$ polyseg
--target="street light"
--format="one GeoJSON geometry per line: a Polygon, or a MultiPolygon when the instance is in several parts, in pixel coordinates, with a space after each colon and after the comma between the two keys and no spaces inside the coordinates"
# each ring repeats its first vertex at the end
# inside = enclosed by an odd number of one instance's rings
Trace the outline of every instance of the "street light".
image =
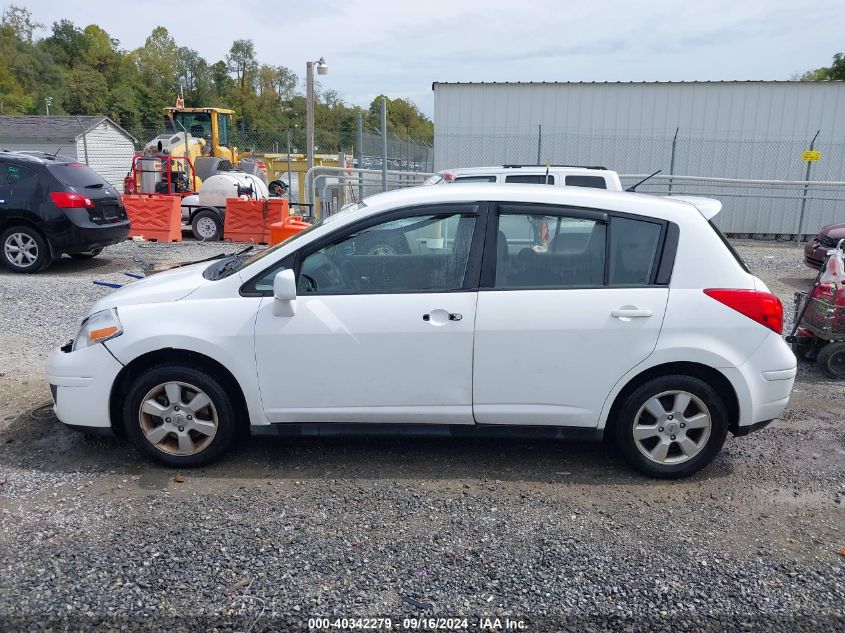
{"type": "Polygon", "coordinates": [[[49,107],[52,105],[53,99],[50,95],[45,98],[46,111],[46,115],[49,116],[49,107]]]}
{"type": "Polygon", "coordinates": [[[315,98],[314,83],[314,68],[315,64],[319,75],[324,75],[328,74],[328,65],[322,56],[319,60],[307,62],[306,83],[306,154],[307,169],[312,169],[314,161],[314,102],[315,98]]]}

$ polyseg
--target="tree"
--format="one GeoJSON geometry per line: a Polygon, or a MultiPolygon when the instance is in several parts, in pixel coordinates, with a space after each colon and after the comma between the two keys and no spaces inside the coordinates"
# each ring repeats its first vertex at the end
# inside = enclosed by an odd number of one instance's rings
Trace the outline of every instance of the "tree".
{"type": "Polygon", "coordinates": [[[243,94],[258,67],[253,40],[243,39],[234,41],[226,58],[229,71],[234,74],[240,90],[243,94]]]}
{"type": "Polygon", "coordinates": [[[42,42],[44,49],[51,54],[57,63],[72,69],[82,63],[86,45],[86,41],[83,33],[71,20],[63,19],[58,22],[54,22],[52,28],[52,35],[42,42]]]}
{"type": "Polygon", "coordinates": [[[806,81],[841,80],[845,80],[845,56],[841,52],[834,55],[832,64],[828,67],[822,67],[805,73],[801,76],[801,80],[806,81]]]}
{"type": "Polygon", "coordinates": [[[4,29],[9,29],[11,34],[25,44],[32,44],[34,31],[44,27],[44,25],[32,19],[32,14],[27,8],[14,5],[10,5],[4,11],[0,20],[0,26],[4,29]]]}
{"type": "Polygon", "coordinates": [[[102,74],[90,69],[84,68],[70,70],[67,74],[65,80],[68,88],[68,92],[63,102],[63,107],[68,114],[75,115],[92,115],[104,113],[108,100],[108,86],[102,74]]]}

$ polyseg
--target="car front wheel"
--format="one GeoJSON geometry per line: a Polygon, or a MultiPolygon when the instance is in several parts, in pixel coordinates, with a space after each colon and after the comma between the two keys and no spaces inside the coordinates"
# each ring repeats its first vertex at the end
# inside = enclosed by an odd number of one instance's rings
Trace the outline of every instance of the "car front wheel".
{"type": "Polygon", "coordinates": [[[692,376],[673,375],[654,378],[634,390],[622,403],[614,430],[616,444],[627,462],[636,469],[648,475],[661,478],[678,478],[691,475],[710,463],[722,447],[728,431],[727,409],[721,397],[707,382],[692,376]]]}
{"type": "Polygon", "coordinates": [[[141,374],[131,385],[124,404],[123,417],[126,432],[137,448],[156,461],[172,467],[186,467],[202,465],[214,461],[229,447],[235,435],[236,420],[234,408],[225,388],[214,375],[192,367],[167,365],[154,367],[141,374]]]}

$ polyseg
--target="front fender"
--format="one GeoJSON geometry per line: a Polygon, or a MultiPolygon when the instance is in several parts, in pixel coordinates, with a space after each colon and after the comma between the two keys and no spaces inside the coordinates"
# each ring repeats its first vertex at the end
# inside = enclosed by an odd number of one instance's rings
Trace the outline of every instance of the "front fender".
{"type": "Polygon", "coordinates": [[[224,366],[234,377],[243,391],[252,424],[268,424],[261,402],[258,386],[254,347],[255,320],[260,298],[237,297],[229,299],[185,300],[160,304],[147,304],[123,306],[117,309],[125,333],[107,342],[108,348],[120,362],[126,365],[146,354],[166,349],[184,350],[205,356],[224,366]]]}

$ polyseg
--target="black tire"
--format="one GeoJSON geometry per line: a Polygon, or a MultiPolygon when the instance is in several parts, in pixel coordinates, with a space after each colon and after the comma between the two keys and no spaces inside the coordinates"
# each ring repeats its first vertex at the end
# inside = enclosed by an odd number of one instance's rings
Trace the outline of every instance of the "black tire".
{"type": "Polygon", "coordinates": [[[90,251],[79,253],[70,253],[69,256],[74,259],[85,260],[91,259],[99,255],[104,250],[101,248],[97,248],[90,251]]]}
{"type": "Polygon", "coordinates": [[[27,225],[16,225],[5,230],[0,237],[0,257],[4,266],[11,271],[18,273],[37,273],[47,268],[53,261],[47,242],[37,230],[27,225]]]}
{"type": "Polygon", "coordinates": [[[204,241],[218,241],[222,239],[223,231],[223,224],[218,212],[210,209],[202,210],[195,213],[191,220],[191,227],[193,235],[197,240],[204,241]],[[214,232],[212,233],[210,228],[213,222],[214,232]]]}
{"type": "MultiPolygon", "coordinates": [[[[725,440],[729,425],[727,409],[723,400],[712,386],[699,378],[683,375],[668,375],[654,378],[640,386],[625,398],[614,421],[613,438],[617,447],[625,459],[632,467],[649,476],[670,479],[686,477],[705,467],[719,452],[725,440]],[[709,435],[702,429],[680,429],[681,420],[668,407],[674,399],[674,395],[667,395],[660,399],[663,408],[669,416],[662,426],[654,419],[655,428],[660,429],[662,440],[655,437],[655,444],[663,441],[669,446],[667,460],[681,460],[674,463],[660,462],[645,456],[634,437],[634,428],[637,424],[637,417],[648,401],[667,392],[683,392],[694,396],[685,410],[690,418],[702,404],[710,418],[709,435]],[[701,444],[694,456],[688,458],[675,438],[688,438],[701,444]]],[[[643,412],[643,422],[652,422],[652,414],[643,412]]],[[[648,450],[647,439],[640,442],[648,450]]]]}
{"type": "Polygon", "coordinates": [[[825,374],[832,378],[845,378],[845,341],[836,341],[823,346],[819,352],[816,361],[819,366],[825,374]]]}
{"type": "MultiPolygon", "coordinates": [[[[124,430],[135,446],[143,453],[159,463],[172,467],[192,467],[210,463],[219,458],[231,444],[236,434],[237,419],[234,406],[224,386],[216,376],[202,369],[178,365],[159,365],[145,371],[131,384],[125,399],[122,414],[124,430]],[[185,405],[181,408],[181,414],[171,411],[166,418],[143,414],[140,407],[148,398],[165,384],[178,382],[184,385],[180,399],[189,397],[192,387],[202,391],[210,399],[210,407],[201,410],[205,419],[213,419],[216,413],[216,431],[209,441],[207,435],[192,430],[187,425],[192,424],[183,417],[174,417],[181,415],[187,416],[185,405]],[[147,438],[146,433],[154,428],[163,427],[167,424],[175,425],[180,423],[187,426],[172,429],[157,447],[147,438]],[[185,432],[199,450],[192,454],[177,454],[181,446],[178,431],[188,428],[185,432]]],[[[196,422],[203,422],[198,413],[196,422]]]]}

